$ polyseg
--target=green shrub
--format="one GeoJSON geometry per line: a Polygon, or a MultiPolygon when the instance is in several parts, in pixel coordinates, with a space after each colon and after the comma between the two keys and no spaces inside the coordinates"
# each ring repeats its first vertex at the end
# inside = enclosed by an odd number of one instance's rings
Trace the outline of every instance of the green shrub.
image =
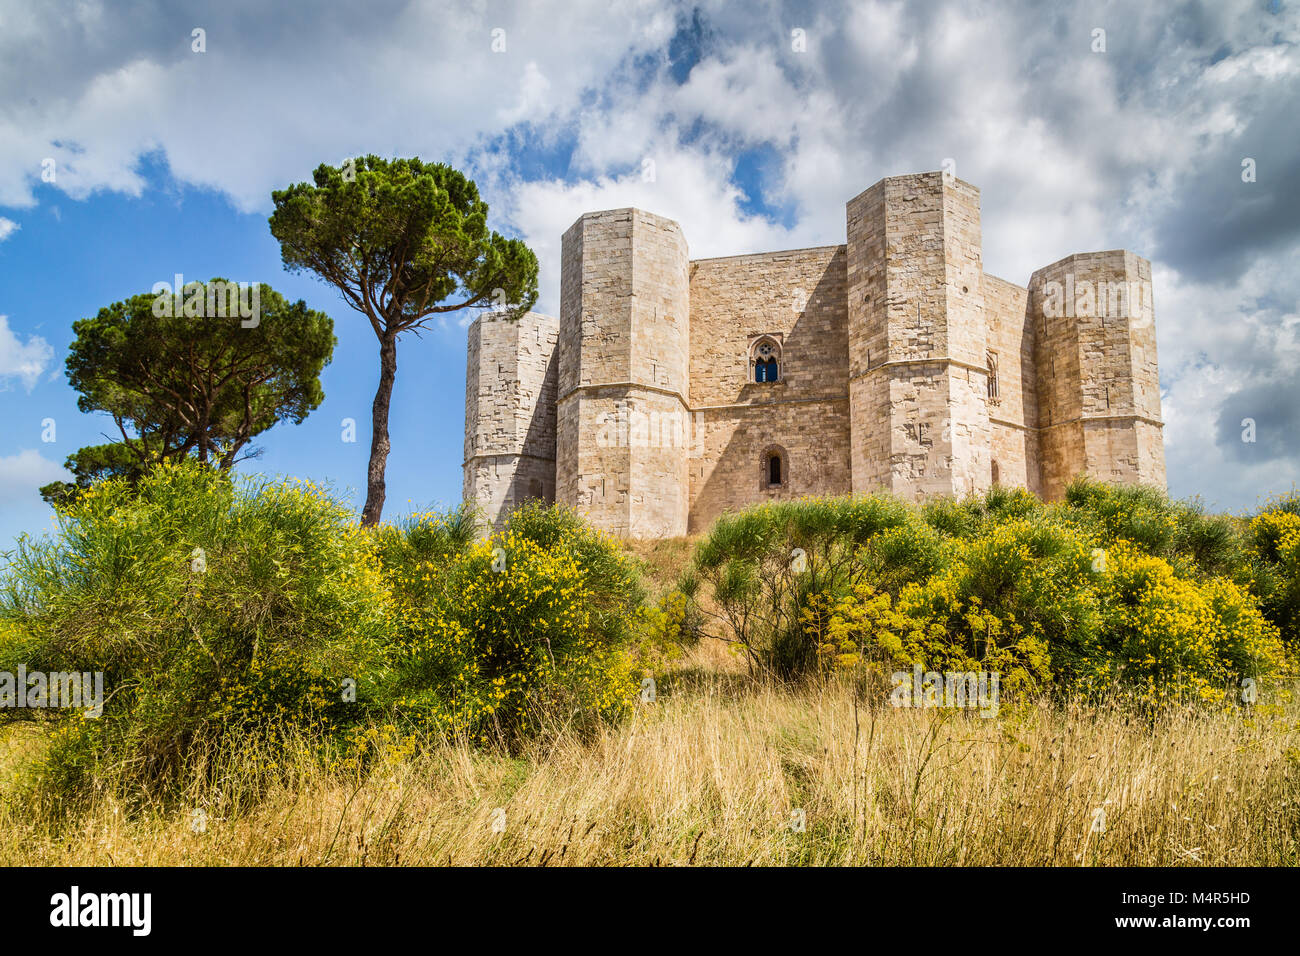
{"type": "Polygon", "coordinates": [[[1091,572],[1091,544],[1070,527],[1039,519],[1016,518],[984,525],[984,532],[947,543],[942,565],[891,595],[866,579],[831,609],[822,631],[824,651],[839,665],[853,665],[864,659],[886,670],[909,670],[917,664],[926,670],[998,672],[1006,692],[1046,688],[1051,680],[1049,647],[1084,640],[1098,625],[1097,601],[1087,590],[1091,572]]]}
{"type": "Polygon", "coordinates": [[[1178,503],[1152,488],[1112,486],[1081,480],[1071,485],[1064,502],[1047,506],[1024,490],[995,488],[980,498],[930,500],[918,508],[885,498],[811,499],[758,507],[720,519],[697,549],[688,592],[703,606],[711,598],[725,637],[749,653],[753,667],[788,677],[865,664],[878,676],[893,668],[999,672],[1006,692],[1052,688],[1087,693],[1123,688],[1150,704],[1179,698],[1223,703],[1248,678],[1262,680],[1287,673],[1292,664],[1274,623],[1294,627],[1300,591],[1300,516],[1280,507],[1252,522],[1249,539],[1231,518],[1205,515],[1198,502],[1178,503]],[[856,513],[870,517],[853,523],[840,516],[856,513]]]}
{"type": "Polygon", "coordinates": [[[106,701],[99,718],[68,709],[0,709],[0,720],[54,723],[37,784],[72,801],[107,786],[138,797],[170,796],[196,753],[216,768],[232,746],[273,754],[283,741],[313,741],[324,759],[363,754],[379,736],[390,742],[415,729],[506,741],[537,729],[548,715],[579,724],[624,713],[636,687],[627,647],[639,625],[643,594],[636,570],[617,545],[564,509],[531,507],[517,511],[503,534],[477,541],[474,516],[466,510],[414,516],[399,525],[362,530],[349,510],[308,482],[240,480],[188,461],[159,466],[131,487],[119,479],[100,483],[58,510],[59,528],[53,538],[21,539],[4,573],[0,601],[0,672],[103,672],[106,701]]]}
{"type": "Polygon", "coordinates": [[[0,710],[0,719],[55,720],[65,725],[47,767],[66,789],[75,790],[92,754],[114,773],[150,790],[174,778],[192,746],[228,733],[273,732],[283,721],[327,727],[347,718],[340,683],[346,676],[365,680],[382,646],[389,601],[367,538],[358,532],[346,510],[310,484],[287,482],[236,483],[223,473],[194,463],[161,465],[132,488],[120,479],[98,484],[58,511],[59,531],[53,538],[21,539],[5,573],[0,609],[9,637],[0,642],[0,670],[103,672],[107,703],[100,718],[82,722],[80,714],[59,710],[0,710]]]}
{"type": "Polygon", "coordinates": [[[871,581],[874,589],[886,592],[896,598],[906,585],[924,581],[940,570],[948,561],[951,548],[941,534],[931,524],[912,516],[904,523],[880,532],[859,554],[867,565],[867,579],[871,581]]]}
{"type": "Polygon", "coordinates": [[[823,608],[826,601],[848,591],[867,569],[856,553],[884,531],[901,527],[909,521],[908,507],[888,495],[832,498],[811,498],[768,504],[721,516],[699,545],[681,585],[682,592],[698,598],[700,584],[707,584],[712,601],[709,608],[697,599],[697,611],[721,621],[737,651],[745,655],[751,670],[764,670],[782,677],[797,677],[816,665],[818,642],[815,626],[805,619],[805,610],[823,608]]]}
{"type": "Polygon", "coordinates": [[[1249,565],[1244,575],[1247,584],[1259,597],[1261,608],[1266,617],[1278,627],[1292,654],[1300,654],[1300,498],[1293,494],[1279,499],[1254,517],[1248,524],[1249,550],[1249,565]]]}
{"type": "MultiPolygon", "coordinates": [[[[596,716],[614,717],[625,712],[636,688],[626,650],[644,596],[634,565],[613,540],[591,529],[573,511],[530,504],[513,512],[502,532],[467,546],[458,559],[444,565],[435,557],[385,569],[394,589],[398,620],[396,636],[388,656],[392,677],[385,691],[400,718],[437,731],[478,740],[510,740],[542,725],[549,716],[587,721],[596,716]]],[[[424,534],[417,525],[407,536],[424,534]]]]}
{"type": "Polygon", "coordinates": [[[1245,543],[1233,520],[1221,515],[1206,515],[1198,501],[1173,502],[1160,490],[1143,485],[1121,486],[1079,478],[1068,487],[1062,512],[1064,517],[1077,523],[1096,539],[1099,546],[1108,547],[1119,542],[1130,542],[1147,554],[1165,559],[1184,574],[1214,576],[1230,574],[1246,562],[1245,543]]]}

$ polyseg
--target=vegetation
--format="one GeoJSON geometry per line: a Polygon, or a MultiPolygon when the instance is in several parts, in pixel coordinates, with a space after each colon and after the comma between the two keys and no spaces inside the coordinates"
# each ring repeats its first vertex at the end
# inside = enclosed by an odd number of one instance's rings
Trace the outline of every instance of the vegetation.
{"type": "Polygon", "coordinates": [[[137,480],[107,479],[61,507],[54,537],[20,540],[0,583],[0,671],[105,672],[107,699],[98,718],[67,709],[0,708],[0,820],[38,862],[383,863],[1295,864],[1300,861],[1300,705],[1290,692],[1295,670],[1300,524],[1292,497],[1242,519],[1213,516],[1149,490],[1078,483],[1053,506],[1015,490],[915,507],[884,496],[783,502],[725,516],[700,540],[621,545],[561,507],[526,506],[486,539],[464,509],[365,528],[323,489],[295,481],[254,482],[190,461],[163,464],[137,480]],[[970,708],[889,706],[891,671],[999,672],[1002,706],[991,720],[970,708]]]}
{"type": "Polygon", "coordinates": [[[101,483],[62,508],[57,538],[18,541],[0,600],[0,672],[105,673],[111,699],[97,720],[64,710],[0,709],[0,720],[53,722],[52,748],[40,772],[48,792],[69,795],[91,793],[104,776],[132,793],[167,794],[194,752],[224,752],[248,736],[272,746],[285,734],[316,733],[335,759],[354,755],[380,730],[390,739],[420,731],[508,745],[553,717],[571,722],[624,713],[633,690],[627,653],[642,596],[635,571],[617,546],[562,509],[521,509],[501,535],[475,542],[472,515],[417,515],[400,527],[360,529],[346,508],[309,482],[248,482],[192,462],[160,465],[132,486],[120,478],[101,483]]]}
{"type": "Polygon", "coordinates": [[[60,532],[55,539],[19,540],[0,602],[8,639],[0,643],[0,671],[104,672],[108,699],[101,718],[86,720],[76,711],[10,710],[1,719],[54,722],[53,744],[41,773],[48,791],[72,796],[92,792],[99,777],[118,778],[134,791],[156,792],[180,774],[191,752],[222,736],[263,735],[285,722],[313,730],[346,718],[338,688],[344,676],[373,674],[385,638],[386,588],[364,538],[350,528],[348,512],[308,484],[241,485],[225,473],[190,462],[161,464],[132,486],[122,479],[101,482],[59,510],[60,532]]]}
{"type": "Polygon", "coordinates": [[[77,405],[82,412],[104,412],[112,417],[121,439],[78,450],[64,464],[75,475],[75,483],[53,482],[40,490],[47,502],[63,501],[107,477],[122,476],[134,481],[155,464],[192,457],[230,469],[252,439],[281,421],[300,422],[324,400],[318,376],[331,359],[335,340],[331,318],[300,301],[291,303],[265,284],[240,291],[236,285],[219,278],[206,283],[194,282],[173,294],[143,293],[101,309],[95,317],[76,321],[67,366],[68,381],[81,394],[77,405]]]}
{"type": "Polygon", "coordinates": [[[1148,706],[1186,697],[1223,704],[1261,681],[1290,674],[1296,643],[1294,542],[1288,537],[1294,516],[1286,510],[1266,511],[1247,526],[1168,499],[1152,488],[1107,486],[1080,480],[1059,505],[1046,505],[1025,491],[996,488],[985,496],[960,502],[940,499],[914,509],[886,496],[773,503],[721,518],[700,544],[680,588],[703,602],[753,669],[787,679],[841,667],[875,684],[893,671],[999,672],[1004,692],[1130,693],[1148,706]],[[1261,606],[1250,586],[1266,580],[1270,600],[1261,606]]]}
{"type": "Polygon", "coordinates": [[[388,417],[397,364],[397,340],[403,332],[420,329],[430,318],[473,306],[492,305],[514,318],[528,311],[536,301],[538,262],[523,241],[505,238],[487,228],[488,206],[480,197],[475,183],[450,166],[411,159],[385,160],[372,155],[334,167],[323,164],[316,169],[312,183],[299,183],[273,193],[274,208],[269,229],[281,245],[283,263],[289,271],[312,271],[339,290],[346,302],[367,318],[380,344],[380,378],[372,410],[372,439],[362,523],[370,527],[379,523],[385,499],[385,468],[390,447],[388,417]]]}
{"type": "Polygon", "coordinates": [[[590,529],[576,515],[563,509],[532,506],[515,511],[502,533],[472,542],[462,529],[473,526],[463,512],[454,516],[447,531],[446,519],[418,519],[403,530],[386,529],[378,536],[380,561],[393,592],[392,642],[384,691],[406,722],[444,736],[510,743],[554,720],[585,725],[594,718],[626,715],[633,690],[630,651],[643,593],[635,569],[614,541],[590,529]]]}
{"type": "MultiPolygon", "coordinates": [[[[798,687],[751,681],[706,644],[686,653],[680,680],[662,683],[655,704],[638,704],[633,717],[590,734],[560,731],[514,752],[439,739],[420,742],[413,751],[377,743],[372,761],[324,767],[310,738],[275,754],[275,773],[252,800],[248,780],[266,780],[267,752],[250,743],[214,765],[197,760],[176,804],[133,813],[115,796],[102,796],[70,825],[22,801],[0,802],[0,865],[597,865],[1296,866],[1300,861],[1300,709],[1258,707],[1248,715],[1176,707],[1146,724],[1122,704],[1034,704],[985,720],[957,712],[863,705],[846,683],[798,687]],[[804,831],[795,830],[795,810],[803,810],[804,831]]],[[[13,740],[10,761],[34,760],[35,742],[13,740]]]]}

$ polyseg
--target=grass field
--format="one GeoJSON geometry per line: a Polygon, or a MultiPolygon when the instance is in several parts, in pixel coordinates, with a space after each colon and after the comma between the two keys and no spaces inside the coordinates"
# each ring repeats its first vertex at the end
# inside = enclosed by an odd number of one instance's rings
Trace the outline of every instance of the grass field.
{"type": "MultiPolygon", "coordinates": [[[[32,799],[21,783],[23,766],[43,754],[44,736],[30,725],[12,726],[0,741],[0,865],[783,865],[1296,865],[1300,853],[1300,694],[1221,714],[1202,709],[1174,710],[1153,722],[1123,702],[1102,706],[1004,703],[997,718],[983,719],[973,711],[899,709],[856,695],[845,679],[786,686],[752,679],[722,642],[706,638],[657,679],[657,700],[638,705],[632,719],[590,733],[557,726],[514,754],[444,741],[375,745],[380,756],[362,768],[325,766],[320,748],[305,740],[295,756],[247,751],[224,755],[216,768],[194,760],[180,802],[130,807],[105,792],[71,813],[32,799]]],[[[690,558],[692,541],[672,540],[633,545],[657,591],[668,587],[690,558]]]]}
{"type": "MultiPolygon", "coordinates": [[[[1177,712],[1150,726],[1122,708],[1005,707],[996,720],[950,711],[864,707],[844,685],[784,689],[747,682],[727,657],[706,644],[660,685],[657,702],[640,706],[633,720],[583,741],[563,732],[515,757],[442,743],[415,757],[399,750],[362,773],[324,769],[307,757],[277,768],[278,782],[253,802],[239,779],[256,767],[257,755],[241,754],[220,770],[217,786],[194,784],[184,807],[130,814],[112,799],[101,799],[79,816],[59,820],[9,800],[0,811],[0,864],[123,865],[663,864],[1021,865],[1295,865],[1300,859],[1300,718],[1296,708],[1259,708],[1246,718],[1177,712]]],[[[30,735],[8,741],[7,766],[40,748],[30,735]]]]}

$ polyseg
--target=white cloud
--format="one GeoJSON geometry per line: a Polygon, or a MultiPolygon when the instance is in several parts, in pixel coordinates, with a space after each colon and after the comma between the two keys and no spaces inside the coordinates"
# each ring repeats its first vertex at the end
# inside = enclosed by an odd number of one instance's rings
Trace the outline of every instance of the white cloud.
{"type": "MultiPolygon", "coordinates": [[[[1268,232],[1238,206],[1205,203],[1219,177],[1238,188],[1240,155],[1259,157],[1261,181],[1286,182],[1298,158],[1293,126],[1280,121],[1298,89],[1300,22],[1289,7],[1271,15],[1252,0],[1227,0],[1179,12],[1133,4],[1103,11],[1109,50],[1097,55],[1089,49],[1099,13],[1085,8],[1043,14],[1031,4],[906,3],[901,0],[847,0],[812,13],[775,0],[745,6],[714,0],[671,7],[656,0],[590,0],[450,5],[377,0],[372,15],[333,14],[277,19],[257,4],[224,4],[207,10],[208,53],[189,53],[189,20],[142,3],[134,17],[88,0],[71,15],[0,0],[0,91],[26,90],[25,76],[49,77],[39,96],[0,95],[0,206],[32,205],[44,156],[57,160],[56,187],[77,199],[106,188],[137,196],[144,186],[139,158],[159,150],[179,180],[221,191],[241,210],[266,210],[271,190],[360,151],[417,154],[467,167],[493,206],[494,224],[522,234],[542,261],[540,310],[558,310],[560,235],[582,212],[635,205],[681,222],[693,258],[844,242],[844,202],[883,176],[938,168],[946,157],[982,192],[983,262],[989,272],[1023,284],[1034,269],[1074,252],[1125,247],[1154,260],[1171,484],[1180,495],[1206,488],[1225,504],[1249,503],[1257,486],[1295,473],[1300,454],[1246,467],[1205,433],[1234,394],[1287,381],[1283,368],[1300,362],[1294,232],[1284,232],[1241,277],[1203,276],[1196,261],[1268,232]],[[763,184],[769,204],[794,213],[779,223],[753,214],[734,178],[738,156],[759,148],[774,160],[763,184]],[[699,60],[682,83],[668,42],[699,10],[699,60]],[[540,167],[512,143],[517,135],[542,150],[573,148],[566,168],[540,167]],[[1180,231],[1205,241],[1165,263],[1159,254],[1180,231]],[[1246,217],[1246,227],[1220,236],[1224,211],[1246,217]],[[790,27],[807,29],[807,52],[790,50],[790,27]],[[506,52],[492,53],[492,30],[505,30],[506,52]]],[[[0,374],[32,386],[51,356],[39,337],[22,342],[0,323],[0,374]]]]}
{"type": "Polygon", "coordinates": [[[37,450],[27,449],[10,456],[0,456],[0,502],[8,504],[29,503],[39,503],[38,488],[50,482],[71,477],[61,466],[45,458],[37,450]]]}
{"type": "MultiPolygon", "coordinates": [[[[224,191],[241,211],[265,211],[272,190],[308,177],[314,166],[366,151],[453,159],[479,139],[525,119],[540,123],[553,113],[569,111],[626,57],[663,47],[672,33],[674,16],[649,0],[566,2],[562,17],[542,3],[499,6],[410,3],[384,17],[375,9],[366,16],[322,14],[307,21],[274,21],[269,8],[232,3],[206,11],[207,53],[189,52],[190,13],[139,12],[153,24],[143,39],[127,30],[132,17],[124,11],[92,29],[52,18],[0,37],[0,59],[19,63],[33,44],[58,74],[59,90],[38,98],[0,97],[0,205],[30,206],[44,157],[56,160],[54,186],[79,199],[104,188],[138,196],[144,184],[138,164],[141,156],[160,149],[179,180],[224,191]],[[506,30],[506,52],[492,52],[492,29],[506,30]],[[166,27],[165,41],[148,39],[166,27]],[[220,148],[221,143],[238,141],[239,149],[220,148]]],[[[17,76],[7,84],[0,66],[0,90],[20,88],[17,76]]],[[[0,0],[0,23],[11,6],[0,0]]]]}
{"type": "Polygon", "coordinates": [[[22,341],[16,333],[10,329],[7,316],[0,314],[0,390],[7,388],[9,379],[15,378],[20,379],[28,393],[34,388],[42,373],[53,358],[53,350],[43,338],[33,335],[22,341]]]}
{"type": "Polygon", "coordinates": [[[1286,426],[1286,416],[1267,397],[1295,406],[1294,383],[1300,364],[1300,282],[1293,267],[1279,269],[1286,259],[1257,263],[1235,283],[1225,286],[1197,282],[1156,266],[1154,273],[1166,454],[1171,493],[1178,497],[1202,494],[1218,507],[1234,509],[1254,507],[1262,493],[1286,491],[1300,478],[1300,443],[1293,438],[1272,444],[1273,455],[1264,441],[1249,444],[1239,441],[1243,416],[1257,420],[1260,432],[1286,426]],[[1275,299],[1275,308],[1260,304],[1275,299]]]}
{"type": "Polygon", "coordinates": [[[5,217],[0,216],[0,242],[2,242],[10,237],[16,231],[21,227],[15,222],[5,217]]]}
{"type": "Polygon", "coordinates": [[[1213,83],[1226,82],[1248,73],[1268,79],[1295,73],[1300,66],[1286,47],[1269,45],[1253,47],[1233,56],[1227,57],[1207,69],[1204,74],[1205,81],[1213,83]]]}
{"type": "Polygon", "coordinates": [[[508,214],[541,262],[539,311],[558,315],[561,234],[585,212],[633,206],[673,219],[681,225],[693,259],[815,244],[803,230],[790,230],[740,209],[741,191],[730,182],[731,162],[724,156],[679,147],[667,142],[646,142],[645,156],[653,161],[653,180],[643,176],[641,169],[621,177],[602,177],[571,182],[556,180],[518,183],[512,192],[508,214]]]}

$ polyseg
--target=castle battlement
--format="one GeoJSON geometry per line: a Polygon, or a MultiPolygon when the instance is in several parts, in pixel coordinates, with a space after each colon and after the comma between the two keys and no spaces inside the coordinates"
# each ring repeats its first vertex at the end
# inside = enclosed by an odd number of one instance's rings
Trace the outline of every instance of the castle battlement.
{"type": "Polygon", "coordinates": [[[1072,255],[1036,271],[1026,287],[983,273],[979,191],[969,183],[935,172],[886,178],[848,202],[843,245],[691,260],[682,230],[674,221],[632,208],[585,213],[562,236],[560,318],[530,313],[516,322],[484,315],[469,328],[464,492],[498,525],[515,505],[531,497],[573,505],[603,529],[636,538],[701,532],[721,512],[776,498],[890,491],[910,499],[983,492],[997,482],[1056,499],[1075,476],[1166,485],[1149,261],[1123,250],[1072,255]]]}

